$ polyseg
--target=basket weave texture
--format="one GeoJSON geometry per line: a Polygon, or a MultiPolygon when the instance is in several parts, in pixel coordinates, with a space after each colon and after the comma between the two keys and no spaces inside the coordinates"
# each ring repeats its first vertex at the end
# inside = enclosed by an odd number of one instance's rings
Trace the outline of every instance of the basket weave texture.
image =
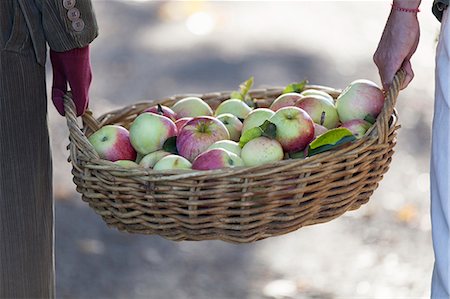
{"type": "MultiPolygon", "coordinates": [[[[106,124],[122,125],[128,129],[136,116],[147,108],[158,103],[170,106],[178,100],[189,95],[180,95],[161,100],[136,104],[103,115],[96,120],[89,111],[83,115],[83,127],[79,125],[75,113],[75,108],[70,96],[65,96],[65,108],[70,141],[69,145],[73,179],[82,198],[109,226],[131,233],[158,235],[171,240],[221,240],[234,243],[247,243],[292,232],[304,226],[327,222],[338,217],[347,211],[357,209],[367,202],[388,169],[396,142],[397,116],[394,107],[405,72],[399,71],[386,95],[385,105],[374,126],[360,139],[341,148],[304,159],[291,159],[255,167],[243,167],[206,171],[157,171],[141,168],[127,169],[100,158],[86,137],[106,124]]],[[[250,95],[256,99],[258,107],[266,107],[282,93],[282,88],[251,90],[250,95]]],[[[197,95],[214,107],[229,98],[230,92],[197,95]]],[[[340,90],[314,85],[306,87],[326,91],[335,98],[340,94],[340,90]]]]}

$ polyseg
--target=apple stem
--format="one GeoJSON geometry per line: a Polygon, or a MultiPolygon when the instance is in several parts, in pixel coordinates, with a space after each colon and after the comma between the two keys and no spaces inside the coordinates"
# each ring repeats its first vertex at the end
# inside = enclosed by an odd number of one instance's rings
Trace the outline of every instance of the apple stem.
{"type": "Polygon", "coordinates": [[[325,111],[322,111],[320,122],[320,126],[321,124],[323,126],[325,119],[325,113],[326,115],[325,111]]]}
{"type": "Polygon", "coordinates": [[[163,115],[164,113],[161,105],[159,104],[157,104],[158,109],[158,113],[159,115],[163,115]]]}

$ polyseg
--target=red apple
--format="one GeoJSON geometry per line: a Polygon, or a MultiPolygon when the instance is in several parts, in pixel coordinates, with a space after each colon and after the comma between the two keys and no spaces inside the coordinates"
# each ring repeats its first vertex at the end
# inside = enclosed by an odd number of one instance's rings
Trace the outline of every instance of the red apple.
{"type": "Polygon", "coordinates": [[[342,123],[341,127],[344,127],[350,130],[357,139],[359,139],[364,136],[364,135],[368,129],[372,126],[372,124],[364,120],[358,119],[353,119],[355,120],[350,120],[346,122],[342,123]]]}
{"type": "Polygon", "coordinates": [[[158,105],[153,106],[143,111],[146,112],[153,113],[165,116],[169,118],[173,121],[176,121],[177,117],[175,112],[170,108],[169,107],[158,104],[158,105]]]}
{"type": "Polygon", "coordinates": [[[216,118],[205,116],[200,117],[195,117],[186,123],[179,133],[177,138],[176,145],[179,154],[192,162],[199,154],[205,151],[211,145],[217,141],[231,138],[228,131],[224,124],[216,118]]]}
{"type": "Polygon", "coordinates": [[[276,98],[272,104],[271,103],[270,109],[276,112],[278,110],[284,107],[293,106],[295,106],[295,103],[303,97],[301,94],[297,93],[285,93],[276,98]]]}
{"type": "Polygon", "coordinates": [[[193,118],[194,117],[184,117],[177,119],[175,122],[176,128],[177,126],[177,131],[180,132],[182,128],[187,122],[193,118]]]}
{"type": "Polygon", "coordinates": [[[101,128],[90,136],[88,139],[98,154],[99,154],[100,158],[112,161],[123,160],[136,160],[136,152],[132,145],[130,141],[130,135],[128,130],[121,126],[115,125],[106,125],[101,128]]]}
{"type": "Polygon", "coordinates": [[[278,111],[268,120],[276,125],[276,140],[279,141],[285,152],[296,152],[304,149],[314,138],[314,123],[310,116],[303,110],[297,107],[285,107],[278,110],[278,111]]]}
{"type": "Polygon", "coordinates": [[[373,82],[368,80],[360,79],[352,82],[339,96],[336,101],[337,110],[341,122],[345,122],[354,119],[364,119],[368,116],[373,119],[376,119],[383,107],[385,99],[382,90],[373,82]]]}
{"type": "Polygon", "coordinates": [[[220,148],[216,148],[214,149],[210,149],[202,153],[195,158],[192,164],[192,169],[199,170],[211,170],[224,168],[229,167],[244,166],[244,164],[240,157],[233,153],[224,149],[220,148]]]}
{"type": "Polygon", "coordinates": [[[316,137],[321,135],[328,131],[329,130],[325,127],[318,124],[314,123],[314,135],[315,139],[316,137]]]}

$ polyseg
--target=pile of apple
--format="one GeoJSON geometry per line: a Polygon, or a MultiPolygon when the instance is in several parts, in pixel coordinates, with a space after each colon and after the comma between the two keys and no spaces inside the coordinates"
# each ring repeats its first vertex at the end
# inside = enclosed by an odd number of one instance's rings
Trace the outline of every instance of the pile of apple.
{"type": "Polygon", "coordinates": [[[368,80],[357,80],[348,85],[336,100],[326,92],[313,89],[305,89],[306,82],[290,84],[280,96],[274,100],[270,106],[265,108],[255,108],[256,101],[247,94],[253,82],[252,78],[241,85],[241,91],[231,93],[231,98],[222,102],[214,111],[205,101],[197,97],[187,97],[180,100],[170,107],[158,105],[149,108],[135,118],[129,129],[116,125],[106,125],[91,135],[89,140],[101,158],[112,161],[124,167],[141,167],[157,170],[182,169],[209,170],[240,166],[256,166],[287,159],[308,157],[362,137],[372,125],[383,108],[384,98],[382,91],[376,84],[368,80]]]}

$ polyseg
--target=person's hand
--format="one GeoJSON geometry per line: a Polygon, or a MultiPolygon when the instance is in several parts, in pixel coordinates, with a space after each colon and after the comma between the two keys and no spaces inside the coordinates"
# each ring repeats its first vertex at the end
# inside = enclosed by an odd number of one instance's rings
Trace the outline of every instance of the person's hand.
{"type": "Polygon", "coordinates": [[[92,75],[89,54],[89,46],[82,48],[78,48],[65,52],[56,52],[50,49],[50,57],[52,65],[53,73],[52,100],[54,105],[59,113],[64,116],[65,114],[63,97],[67,90],[67,83],[69,83],[76,109],[77,116],[82,116],[88,107],[89,99],[89,89],[92,79],[92,75]]]}
{"type": "MultiPolygon", "coordinates": [[[[373,57],[374,62],[378,68],[381,81],[384,90],[387,90],[392,81],[397,71],[402,67],[406,72],[406,77],[401,89],[406,88],[414,76],[410,60],[417,48],[420,35],[420,31],[419,24],[416,13],[400,11],[393,8],[386,23],[382,36],[377,49],[373,57]]],[[[400,1],[394,2],[394,5],[398,5],[399,7],[411,6],[406,8],[418,8],[420,1],[409,1],[400,1]]]]}

